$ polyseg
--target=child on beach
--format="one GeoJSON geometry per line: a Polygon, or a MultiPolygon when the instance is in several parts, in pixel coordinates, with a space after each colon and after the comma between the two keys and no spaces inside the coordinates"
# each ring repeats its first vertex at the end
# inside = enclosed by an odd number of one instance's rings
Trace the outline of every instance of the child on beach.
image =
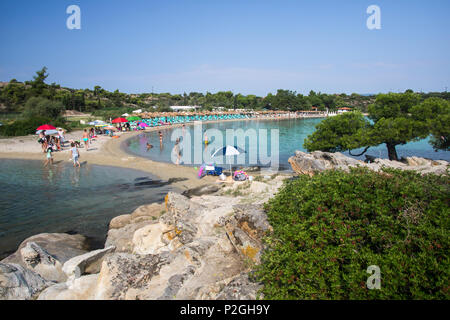
{"type": "Polygon", "coordinates": [[[46,160],[44,164],[44,167],[46,167],[49,163],[53,165],[53,161],[52,152],[53,151],[51,147],[47,148],[46,160]]]}
{"type": "Polygon", "coordinates": [[[71,157],[73,161],[73,165],[74,167],[76,166],[81,167],[81,166],[78,160],[80,155],[79,156],[79,152],[75,144],[75,143],[72,142],[71,145],[71,157]]]}

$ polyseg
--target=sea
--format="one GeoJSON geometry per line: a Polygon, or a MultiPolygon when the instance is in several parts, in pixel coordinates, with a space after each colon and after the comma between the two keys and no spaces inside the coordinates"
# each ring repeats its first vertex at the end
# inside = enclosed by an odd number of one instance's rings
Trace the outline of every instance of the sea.
{"type": "MultiPolygon", "coordinates": [[[[175,128],[161,131],[163,135],[163,140],[160,144],[158,131],[146,132],[128,139],[122,143],[122,148],[130,153],[156,161],[176,163],[177,157],[174,148],[177,139],[180,139],[179,147],[181,155],[178,163],[186,165],[197,166],[207,163],[222,165],[227,169],[230,164],[233,168],[253,166],[269,167],[276,163],[277,169],[290,170],[288,160],[297,150],[307,152],[303,145],[306,137],[314,132],[316,125],[321,122],[324,118],[309,118],[303,119],[296,118],[292,119],[239,121],[206,123],[201,123],[183,128],[175,128]],[[245,152],[238,156],[214,156],[214,152],[225,145],[238,146],[245,152]],[[208,145],[204,143],[205,133],[209,141],[208,145]],[[152,144],[153,148],[148,149],[147,144],[152,144]],[[241,138],[240,142],[236,136],[241,138]]],[[[430,159],[450,161],[450,151],[434,151],[427,139],[420,140],[397,146],[398,157],[416,156],[430,159]]],[[[381,158],[388,158],[386,144],[382,144],[378,146],[369,148],[366,154],[381,158]]],[[[352,154],[359,154],[363,149],[352,150],[352,154]]],[[[365,156],[353,157],[364,161],[365,156]]],[[[343,153],[350,156],[348,152],[343,153]]]]}
{"type": "Polygon", "coordinates": [[[74,168],[71,162],[61,162],[49,167],[43,167],[43,161],[31,160],[16,160],[0,159],[0,259],[15,251],[20,243],[25,239],[33,235],[41,233],[75,233],[87,236],[93,249],[103,247],[110,220],[116,216],[131,213],[141,205],[163,201],[165,196],[169,191],[174,190],[168,181],[163,181],[147,173],[136,170],[89,164],[83,164],[81,168],[74,168]]]}

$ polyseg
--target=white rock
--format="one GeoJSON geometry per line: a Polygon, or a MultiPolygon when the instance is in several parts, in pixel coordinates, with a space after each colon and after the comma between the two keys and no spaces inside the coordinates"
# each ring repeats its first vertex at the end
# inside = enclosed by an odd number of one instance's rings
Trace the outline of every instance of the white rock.
{"type": "Polygon", "coordinates": [[[100,266],[102,260],[106,254],[111,252],[115,249],[114,245],[104,249],[95,250],[79,256],[77,256],[69,260],[64,264],[62,269],[69,279],[73,280],[80,277],[88,268],[94,269],[91,273],[96,273],[95,271],[99,272],[100,266]]]}

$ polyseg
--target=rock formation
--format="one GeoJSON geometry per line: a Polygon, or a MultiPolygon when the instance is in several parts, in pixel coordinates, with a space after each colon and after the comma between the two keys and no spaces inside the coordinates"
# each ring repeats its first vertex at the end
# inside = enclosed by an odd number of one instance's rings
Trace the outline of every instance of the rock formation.
{"type": "Polygon", "coordinates": [[[171,191],[167,196],[165,203],[141,206],[132,213],[115,217],[110,223],[105,248],[88,252],[85,248],[84,237],[59,234],[46,234],[34,236],[24,241],[16,252],[0,265],[0,298],[5,299],[38,299],[42,300],[69,299],[255,299],[262,284],[255,283],[249,275],[255,264],[259,263],[263,248],[262,237],[272,229],[267,220],[262,204],[275,195],[286,176],[269,176],[266,181],[240,182],[220,188],[208,186],[186,193],[189,197],[171,191]],[[212,191],[220,194],[211,195],[212,191]]]}
{"type": "Polygon", "coordinates": [[[366,163],[362,161],[346,156],[339,152],[333,153],[319,151],[315,151],[310,153],[305,153],[300,151],[296,151],[294,156],[290,157],[288,160],[294,172],[298,174],[304,174],[313,175],[314,173],[330,169],[340,169],[348,171],[350,167],[366,167],[372,170],[379,171],[383,168],[390,168],[406,170],[413,170],[421,173],[422,174],[432,173],[437,174],[446,174],[448,169],[449,164],[447,161],[439,160],[432,160],[416,157],[407,157],[404,162],[376,158],[370,163],[366,163]]]}

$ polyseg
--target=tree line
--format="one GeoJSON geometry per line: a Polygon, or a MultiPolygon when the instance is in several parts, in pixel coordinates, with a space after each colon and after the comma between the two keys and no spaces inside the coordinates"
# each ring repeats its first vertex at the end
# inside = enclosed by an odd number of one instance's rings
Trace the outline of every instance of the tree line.
{"type": "MultiPolygon", "coordinates": [[[[222,107],[226,109],[281,110],[297,111],[302,110],[311,110],[314,106],[318,110],[325,110],[334,111],[341,107],[351,107],[364,113],[368,111],[368,106],[374,102],[376,95],[361,95],[354,93],[348,95],[344,93],[338,94],[327,94],[311,90],[307,96],[291,90],[278,89],[275,94],[269,93],[264,97],[249,94],[245,95],[228,91],[221,91],[214,93],[193,92],[180,94],[162,93],[151,93],[131,94],[120,92],[116,90],[112,92],[97,86],[92,89],[79,89],[65,88],[55,83],[48,84],[44,81],[48,78],[47,67],[42,67],[30,81],[20,82],[13,79],[7,84],[0,88],[0,101],[1,111],[19,113],[24,112],[27,108],[27,102],[32,98],[40,98],[40,101],[51,101],[64,110],[76,110],[80,112],[92,112],[100,115],[102,111],[115,110],[130,110],[139,108],[149,111],[170,111],[169,106],[186,105],[199,106],[206,110],[211,110],[218,107],[222,107]]],[[[432,93],[422,94],[423,98],[431,97],[439,97],[450,101],[450,93],[432,93]]],[[[32,103],[36,106],[36,100],[32,103]]]]}

